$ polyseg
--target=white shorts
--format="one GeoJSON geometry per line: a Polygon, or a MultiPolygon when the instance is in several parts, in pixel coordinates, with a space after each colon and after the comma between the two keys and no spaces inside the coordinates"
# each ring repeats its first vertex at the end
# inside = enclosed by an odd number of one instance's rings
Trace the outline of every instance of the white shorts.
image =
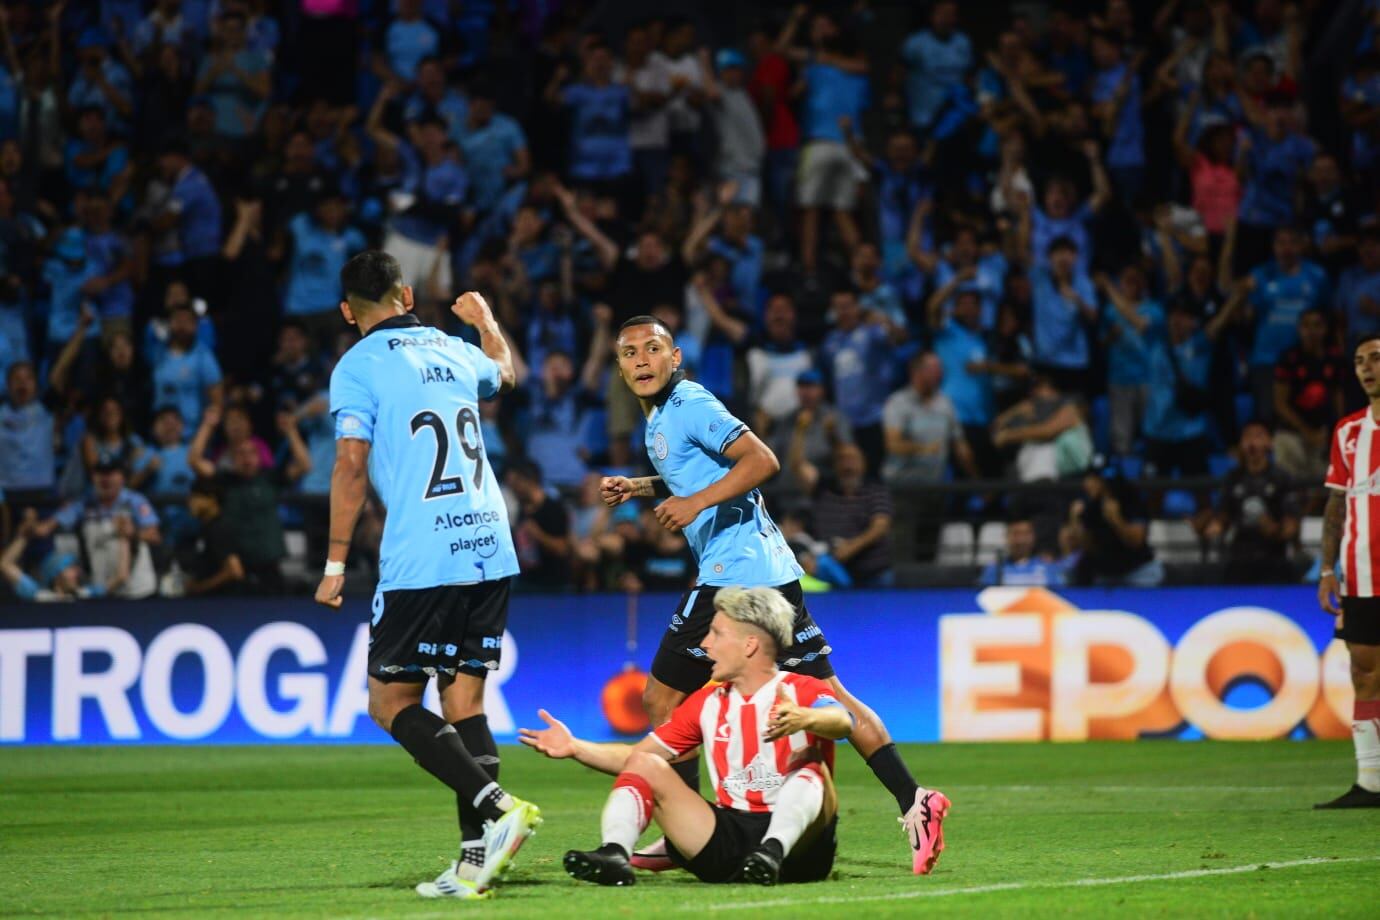
{"type": "Polygon", "coordinates": [[[419,302],[433,299],[446,300],[453,296],[451,262],[449,252],[436,246],[419,242],[390,229],[386,236],[383,248],[399,262],[404,283],[413,287],[414,295],[419,302]],[[435,271],[435,290],[440,293],[434,293],[426,286],[435,271]]]}
{"type": "Polygon", "coordinates": [[[797,177],[797,204],[807,208],[827,208],[844,211],[852,210],[856,206],[861,169],[845,144],[836,141],[816,140],[805,145],[802,151],[797,177]]]}

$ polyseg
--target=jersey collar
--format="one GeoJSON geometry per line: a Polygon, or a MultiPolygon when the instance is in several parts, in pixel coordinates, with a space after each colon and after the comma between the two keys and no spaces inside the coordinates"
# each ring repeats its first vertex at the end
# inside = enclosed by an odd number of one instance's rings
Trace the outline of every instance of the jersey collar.
{"type": "Polygon", "coordinates": [[[420,326],[421,322],[419,318],[411,313],[400,314],[381,321],[373,326],[366,335],[371,335],[380,330],[420,326]]]}
{"type": "Polygon", "coordinates": [[[678,384],[686,379],[686,375],[684,371],[678,369],[674,371],[665,387],[654,396],[652,400],[654,406],[658,408],[662,408],[678,384]]]}

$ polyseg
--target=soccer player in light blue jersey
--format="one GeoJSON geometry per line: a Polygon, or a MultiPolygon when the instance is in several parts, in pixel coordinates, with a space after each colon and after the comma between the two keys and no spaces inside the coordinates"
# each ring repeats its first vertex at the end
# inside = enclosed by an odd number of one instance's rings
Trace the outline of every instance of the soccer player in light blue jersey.
{"type": "MultiPolygon", "coordinates": [[[[943,847],[941,823],[950,805],[944,794],[918,786],[877,715],[843,688],[829,661],[830,646],[805,607],[799,579],[803,572],[766,509],[759,487],[780,469],[773,452],[712,393],[680,372],[681,354],[668,330],[652,316],[637,316],[623,323],[616,344],[619,372],[640,403],[647,420],[645,443],[657,477],[606,477],[600,482],[604,500],[610,507],[636,497],[664,497],[655,508],[656,518],[669,530],[683,532],[698,562],[698,577],[673,616],[652,664],[643,703],[654,726],[663,724],[679,704],[708,681],[713,667],[701,645],[713,616],[716,591],[729,586],[776,588],[794,608],[793,644],[778,653],[781,668],[827,681],[857,721],[850,741],[898,803],[913,852],[913,871],[928,874],[943,847]]],[[[650,869],[670,868],[667,859],[656,849],[635,855],[632,865],[650,869]]],[[[672,764],[690,788],[698,789],[698,758],[672,764]]]]}
{"type": "Polygon", "coordinates": [[[330,380],[330,408],[335,421],[337,452],[331,481],[329,558],[315,600],[340,608],[345,559],[370,480],[386,507],[378,586],[373,599],[368,658],[369,713],[420,765],[456,792],[461,832],[461,857],[435,880],[416,886],[423,897],[484,898],[541,819],[537,807],[507,794],[498,784],[498,751],[482,710],[484,678],[499,665],[511,577],[519,572],[504,501],[484,451],[478,402],[514,385],[515,376],[510,348],[484,299],[472,291],[455,300],[453,314],[479,331],[480,348],[424,325],[411,313],[414,298],[395,258],[377,250],[354,256],[341,270],[342,314],[363,336],[340,360],[330,380]],[[436,677],[445,720],[421,705],[427,680],[436,677]]]}

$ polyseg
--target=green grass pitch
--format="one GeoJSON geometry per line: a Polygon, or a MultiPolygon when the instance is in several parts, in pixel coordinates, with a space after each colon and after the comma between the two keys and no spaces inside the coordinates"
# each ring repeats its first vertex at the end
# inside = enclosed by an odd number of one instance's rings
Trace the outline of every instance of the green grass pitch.
{"type": "Polygon", "coordinates": [[[508,882],[490,902],[422,901],[410,889],[443,869],[457,842],[453,797],[394,747],[277,747],[49,748],[0,750],[0,916],[302,917],[740,917],[769,911],[776,916],[908,916],[928,912],[987,917],[1069,916],[1376,917],[1375,876],[1380,867],[1380,812],[1312,812],[1311,803],[1344,791],[1353,776],[1352,746],[1340,743],[1145,743],[910,746],[903,750],[920,781],[949,792],[955,807],[946,826],[947,849],[932,877],[913,877],[893,804],[852,751],[839,750],[840,848],[834,881],[769,889],[702,885],[681,872],[642,878],[635,888],[607,890],[574,882],[562,873],[559,856],[569,847],[597,845],[597,817],[610,781],[571,762],[549,762],[524,749],[504,748],[503,784],[540,804],[547,823],[523,851],[508,882]]]}

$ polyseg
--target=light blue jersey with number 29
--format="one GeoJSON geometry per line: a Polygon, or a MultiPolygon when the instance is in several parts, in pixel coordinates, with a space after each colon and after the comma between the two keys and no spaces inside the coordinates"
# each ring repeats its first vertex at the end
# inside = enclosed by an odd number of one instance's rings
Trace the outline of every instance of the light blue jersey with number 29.
{"type": "MultiPolygon", "coordinates": [[[[683,533],[699,565],[697,584],[713,586],[778,587],[797,580],[803,574],[789,546],[768,514],[760,491],[755,490],[701,512],[683,533]]],[[[749,428],[729,412],[722,402],[702,385],[682,379],[647,419],[645,442],[651,462],[673,495],[685,498],[723,478],[734,463],[723,454],[749,428]]]]}
{"type": "Polygon", "coordinates": [[[497,364],[476,347],[406,316],[379,323],[344,355],[330,377],[330,405],[337,437],[370,441],[369,476],[387,511],[380,553],[379,591],[492,581],[519,573],[504,498],[485,454],[477,401],[497,393],[501,380],[497,364]]]}

